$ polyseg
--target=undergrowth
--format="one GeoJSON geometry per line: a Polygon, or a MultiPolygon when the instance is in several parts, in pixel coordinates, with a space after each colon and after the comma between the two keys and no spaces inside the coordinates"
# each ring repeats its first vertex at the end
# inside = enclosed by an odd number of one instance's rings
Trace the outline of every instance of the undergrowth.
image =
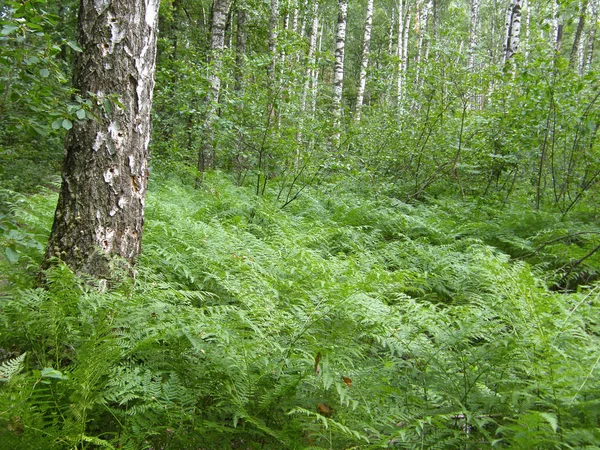
{"type": "Polygon", "coordinates": [[[428,448],[598,448],[600,411],[598,287],[584,285],[599,267],[596,254],[575,265],[566,279],[579,281],[567,285],[561,277],[598,242],[597,230],[548,214],[490,210],[474,204],[444,203],[410,206],[389,198],[371,199],[344,188],[307,191],[282,211],[270,193],[261,198],[214,173],[197,192],[171,179],[153,183],[148,202],[143,249],[135,280],[101,293],[60,265],[47,274],[48,286],[44,290],[32,287],[56,203],[53,192],[27,197],[4,193],[7,206],[0,220],[3,251],[0,302],[0,448],[12,449],[51,448],[198,449],[260,448],[271,449],[428,448]]]}

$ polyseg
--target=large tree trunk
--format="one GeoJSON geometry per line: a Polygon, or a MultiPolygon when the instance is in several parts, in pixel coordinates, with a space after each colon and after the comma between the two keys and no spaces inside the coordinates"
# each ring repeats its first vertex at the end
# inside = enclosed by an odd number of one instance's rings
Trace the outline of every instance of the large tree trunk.
{"type": "Polygon", "coordinates": [[[344,78],[344,61],[346,33],[348,0],[338,0],[338,18],[336,34],[334,75],[333,84],[333,114],[334,118],[333,127],[333,140],[335,147],[339,146],[341,133],[342,103],[342,98],[344,78]]]}
{"type": "MultiPolygon", "coordinates": [[[[221,82],[220,73],[222,65],[222,55],[225,44],[225,33],[230,0],[214,0],[211,33],[211,59],[212,65],[211,72],[209,76],[210,87],[207,97],[207,102],[208,106],[203,125],[203,142],[199,150],[197,165],[198,172],[202,173],[215,164],[214,145],[214,124],[217,118],[218,106],[221,88],[221,82]]],[[[196,181],[196,187],[200,183],[201,179],[199,176],[196,181]]]]}
{"type": "Polygon", "coordinates": [[[373,0],[367,0],[367,7],[363,44],[363,48],[360,73],[359,78],[359,83],[357,95],[355,115],[355,120],[359,123],[361,116],[361,111],[363,104],[369,58],[370,50],[371,34],[373,18],[373,0]]]}
{"type": "Polygon", "coordinates": [[[73,84],[82,97],[91,96],[97,119],[77,121],[67,135],[65,146],[66,156],[63,169],[61,190],[43,267],[48,267],[55,256],[63,261],[77,273],[85,273],[101,279],[109,279],[111,275],[111,256],[119,256],[130,268],[134,265],[136,256],[140,253],[148,172],[148,145],[150,138],[150,118],[154,80],[157,24],[159,0],[115,0],[103,2],[91,0],[82,0],[80,4],[78,31],[79,44],[83,50],[77,57],[73,75],[73,84]]]}

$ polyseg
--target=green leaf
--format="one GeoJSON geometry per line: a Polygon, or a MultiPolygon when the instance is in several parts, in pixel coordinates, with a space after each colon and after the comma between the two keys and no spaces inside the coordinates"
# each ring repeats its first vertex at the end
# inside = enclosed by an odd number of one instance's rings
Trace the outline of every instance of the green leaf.
{"type": "Polygon", "coordinates": [[[558,427],[558,423],[556,415],[549,413],[543,412],[539,412],[539,416],[547,422],[551,427],[556,434],[558,427]]]}
{"type": "Polygon", "coordinates": [[[62,126],[62,120],[60,119],[56,119],[52,124],[52,128],[55,130],[57,130],[61,128],[62,126]]]}
{"type": "Polygon", "coordinates": [[[107,114],[111,114],[113,109],[111,101],[108,99],[104,99],[104,103],[103,101],[104,106],[104,110],[105,110],[107,114]]]}
{"type": "Polygon", "coordinates": [[[80,53],[84,51],[74,42],[72,41],[66,41],[67,45],[75,51],[80,53]]]}
{"type": "Polygon", "coordinates": [[[63,374],[59,371],[50,367],[48,367],[41,370],[41,377],[44,378],[49,378],[62,380],[66,380],[69,378],[63,374]]]}
{"type": "Polygon", "coordinates": [[[73,126],[72,122],[68,119],[64,119],[62,122],[62,127],[67,130],[70,130],[73,126]]]}
{"type": "Polygon", "coordinates": [[[13,264],[17,263],[19,259],[19,255],[17,251],[13,248],[8,246],[5,250],[5,254],[10,263],[13,264]]]}
{"type": "Polygon", "coordinates": [[[85,119],[86,115],[86,113],[84,109],[79,109],[76,113],[77,118],[81,120],[85,119]]]}
{"type": "Polygon", "coordinates": [[[19,28],[17,27],[19,26],[6,25],[5,24],[0,32],[1,35],[6,36],[12,33],[19,28]]]}
{"type": "Polygon", "coordinates": [[[42,78],[46,78],[50,75],[50,71],[46,68],[42,68],[44,69],[40,69],[39,73],[42,78]]]}

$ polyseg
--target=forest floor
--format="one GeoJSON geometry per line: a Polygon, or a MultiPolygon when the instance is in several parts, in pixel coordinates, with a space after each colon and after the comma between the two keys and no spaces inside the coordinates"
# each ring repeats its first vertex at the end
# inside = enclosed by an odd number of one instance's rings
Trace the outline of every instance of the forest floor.
{"type": "Polygon", "coordinates": [[[355,192],[350,183],[312,187],[283,209],[272,191],[259,198],[248,188],[235,186],[225,174],[213,173],[197,191],[172,178],[153,181],[148,199],[143,250],[135,276],[102,293],[61,266],[48,273],[49,285],[45,291],[34,287],[57,196],[50,190],[31,196],[12,195],[9,208],[0,219],[0,241],[3,246],[0,351],[0,434],[0,448],[146,448],[151,449],[228,448],[598,448],[600,444],[600,354],[599,291],[595,281],[600,270],[600,257],[590,251],[598,245],[600,230],[587,220],[561,218],[559,214],[445,199],[410,205],[389,197],[355,192]]]}

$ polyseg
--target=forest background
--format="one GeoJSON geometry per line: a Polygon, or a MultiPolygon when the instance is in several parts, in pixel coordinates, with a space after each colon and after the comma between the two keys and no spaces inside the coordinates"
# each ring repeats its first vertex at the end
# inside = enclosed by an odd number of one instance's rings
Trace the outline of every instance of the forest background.
{"type": "Polygon", "coordinates": [[[600,6],[596,0],[531,2],[490,0],[313,1],[162,1],[153,115],[152,156],[143,248],[135,276],[102,291],[61,265],[47,271],[45,289],[35,286],[52,221],[66,132],[80,121],[95,120],[93,99],[72,89],[70,79],[74,55],[82,51],[76,40],[77,4],[73,1],[20,0],[0,3],[0,269],[0,448],[493,448],[599,448],[600,442],[598,289],[600,236],[598,224],[600,95],[596,33],[600,6]]]}

